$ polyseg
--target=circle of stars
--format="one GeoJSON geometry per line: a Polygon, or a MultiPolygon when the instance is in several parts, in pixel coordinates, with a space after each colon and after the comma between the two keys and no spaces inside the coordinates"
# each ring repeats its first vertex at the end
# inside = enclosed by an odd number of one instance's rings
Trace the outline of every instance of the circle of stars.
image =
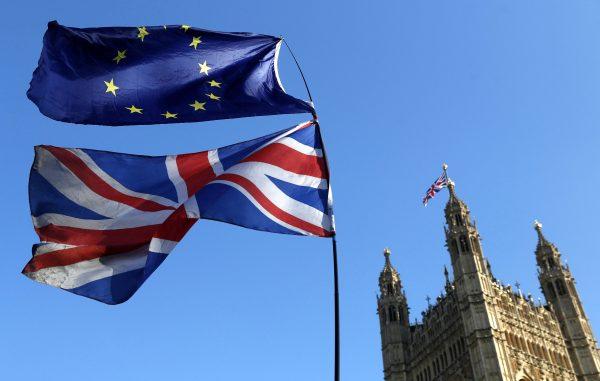
{"type": "MultiPolygon", "coordinates": [[[[116,98],[120,87],[114,82],[114,78],[111,78],[110,81],[104,81],[106,88],[104,93],[110,93],[116,98]]],[[[193,112],[197,112],[206,111],[207,101],[202,102],[196,99],[188,105],[193,109],[193,112]]],[[[202,76],[210,76],[209,72],[213,69],[206,60],[198,63],[199,73],[202,76]]],[[[151,34],[148,30],[146,26],[137,27],[136,37],[143,43],[145,38],[151,34]]],[[[117,50],[116,54],[112,60],[117,65],[127,58],[127,49],[122,50],[117,50]]],[[[143,108],[132,104],[128,107],[123,107],[131,114],[138,114],[143,115],[143,108]]],[[[203,43],[201,36],[192,36],[192,41],[187,45],[197,50],[199,45],[203,43]]],[[[221,101],[221,96],[211,91],[204,94],[208,100],[215,102],[221,101]]],[[[222,82],[212,79],[206,83],[210,88],[221,89],[222,82]]],[[[177,119],[179,113],[175,113],[167,110],[160,115],[167,119],[177,119]]],[[[186,33],[191,29],[191,26],[183,24],[179,29],[186,33]]],[[[163,30],[168,30],[167,26],[163,25],[163,30]]]]}

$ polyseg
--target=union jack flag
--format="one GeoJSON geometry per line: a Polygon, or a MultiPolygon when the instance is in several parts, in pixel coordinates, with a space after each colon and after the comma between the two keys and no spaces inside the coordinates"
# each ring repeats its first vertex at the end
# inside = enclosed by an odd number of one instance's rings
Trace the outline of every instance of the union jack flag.
{"type": "Polygon", "coordinates": [[[249,141],[199,153],[152,157],[83,149],[72,149],[37,145],[29,183],[30,206],[34,226],[41,242],[33,246],[33,256],[22,272],[31,279],[109,304],[117,304],[128,300],[165,259],[196,221],[201,218],[225,222],[248,228],[278,233],[330,237],[334,232],[328,169],[323,153],[323,146],[318,125],[308,121],[290,129],[249,141]]]}
{"type": "Polygon", "coordinates": [[[426,206],[427,205],[429,200],[433,198],[436,194],[438,192],[443,188],[448,186],[448,178],[446,173],[444,170],[444,173],[427,189],[426,194],[423,199],[422,201],[424,206],[426,206]]]}

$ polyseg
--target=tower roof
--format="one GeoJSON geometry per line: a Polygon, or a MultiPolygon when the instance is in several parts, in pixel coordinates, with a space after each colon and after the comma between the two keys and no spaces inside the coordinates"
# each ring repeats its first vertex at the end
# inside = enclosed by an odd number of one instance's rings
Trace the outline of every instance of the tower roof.
{"type": "Polygon", "coordinates": [[[554,250],[558,250],[554,244],[547,240],[542,231],[542,223],[536,219],[533,224],[535,230],[536,230],[538,237],[537,250],[540,250],[544,248],[550,248],[554,250]]]}
{"type": "Polygon", "coordinates": [[[381,287],[385,284],[390,283],[400,282],[399,276],[397,271],[391,263],[390,259],[391,251],[389,248],[385,248],[383,253],[385,258],[385,263],[383,268],[380,274],[379,281],[381,287]]]}
{"type": "Polygon", "coordinates": [[[535,252],[539,267],[544,267],[548,258],[553,258],[553,263],[560,264],[561,260],[561,255],[558,249],[554,244],[547,240],[542,231],[542,224],[538,220],[534,220],[534,228],[536,231],[538,236],[538,240],[535,252]]]}
{"type": "Polygon", "coordinates": [[[449,197],[445,209],[446,213],[452,210],[463,209],[468,212],[468,207],[465,202],[458,197],[456,193],[455,187],[455,183],[450,177],[448,181],[448,185],[449,197]]]}
{"type": "Polygon", "coordinates": [[[542,229],[542,223],[536,219],[533,224],[535,230],[536,230],[538,237],[538,246],[545,245],[549,243],[543,234],[542,229]]]}

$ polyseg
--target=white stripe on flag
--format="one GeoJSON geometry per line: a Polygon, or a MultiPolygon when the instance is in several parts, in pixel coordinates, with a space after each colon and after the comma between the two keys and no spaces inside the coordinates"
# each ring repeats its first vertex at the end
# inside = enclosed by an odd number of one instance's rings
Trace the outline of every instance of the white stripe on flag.
{"type": "Polygon", "coordinates": [[[308,155],[319,157],[323,156],[321,149],[317,149],[313,147],[304,144],[291,137],[285,137],[275,143],[283,144],[301,153],[308,155]]]}
{"type": "Polygon", "coordinates": [[[186,210],[186,214],[188,218],[194,218],[199,219],[200,217],[200,213],[195,194],[193,196],[188,199],[184,204],[185,210],[186,210]]]}
{"type": "Polygon", "coordinates": [[[177,164],[176,160],[176,156],[172,155],[166,156],[165,162],[169,179],[170,179],[174,186],[176,190],[177,195],[179,204],[183,203],[188,198],[187,187],[186,183],[180,175],[177,164]]]}
{"type": "Polygon", "coordinates": [[[169,254],[175,247],[178,243],[178,242],[170,240],[165,239],[153,238],[150,243],[149,250],[150,251],[156,253],[165,254],[169,254]]]}
{"type": "Polygon", "coordinates": [[[127,215],[119,218],[94,220],[96,219],[82,219],[61,214],[50,213],[46,213],[36,217],[32,216],[33,223],[36,228],[40,228],[52,224],[56,226],[74,227],[74,228],[98,230],[108,230],[134,228],[152,225],[157,225],[162,223],[174,212],[171,210],[162,210],[164,211],[148,212],[141,214],[127,215]]]}
{"type": "Polygon", "coordinates": [[[69,249],[77,246],[66,244],[62,244],[49,242],[45,242],[36,246],[35,251],[33,254],[35,256],[53,252],[55,251],[69,249]]]}
{"type": "Polygon", "coordinates": [[[142,211],[117,201],[111,200],[99,195],[91,189],[47,150],[41,147],[36,147],[36,160],[35,165],[39,174],[45,179],[58,191],[73,202],[108,218],[119,218],[134,219],[141,216],[150,216],[148,212],[142,211]]]}
{"type": "Polygon", "coordinates": [[[212,150],[208,151],[208,160],[212,168],[215,175],[218,176],[222,174],[224,170],[223,169],[222,164],[219,159],[218,153],[218,149],[214,149],[216,150],[212,150]]]}
{"type": "MultiPolygon", "coordinates": [[[[326,180],[304,175],[294,174],[272,165],[258,162],[247,162],[235,165],[227,170],[226,174],[235,174],[243,177],[250,181],[273,203],[280,209],[304,221],[331,231],[331,220],[326,211],[322,211],[314,207],[297,200],[289,196],[276,186],[266,175],[275,177],[294,184],[307,186],[314,185],[309,183],[317,181],[320,183],[325,182],[326,180]],[[288,176],[281,176],[285,174],[288,176]]],[[[219,177],[218,179],[212,182],[219,182],[219,177]]]]}
{"type": "Polygon", "coordinates": [[[50,267],[38,270],[38,271],[24,274],[30,278],[38,282],[48,284],[58,288],[69,289],[76,288],[88,283],[115,275],[145,267],[148,251],[148,245],[142,247],[130,252],[117,254],[80,262],[71,265],[50,267]]]}
{"type": "Polygon", "coordinates": [[[177,207],[178,204],[166,198],[156,195],[147,194],[134,191],[127,188],[113,178],[98,166],[90,156],[81,149],[67,149],[81,159],[86,165],[90,169],[104,181],[112,187],[121,193],[135,197],[153,201],[162,205],[173,207],[177,207]]]}
{"type": "Polygon", "coordinates": [[[235,183],[229,181],[223,180],[216,180],[211,183],[218,183],[231,186],[241,192],[245,196],[247,197],[249,201],[253,203],[255,207],[259,209],[264,215],[276,223],[289,229],[300,233],[309,236],[315,235],[302,229],[291,225],[279,219],[266,210],[263,206],[258,203],[254,198],[246,189],[239,185],[235,183]]]}

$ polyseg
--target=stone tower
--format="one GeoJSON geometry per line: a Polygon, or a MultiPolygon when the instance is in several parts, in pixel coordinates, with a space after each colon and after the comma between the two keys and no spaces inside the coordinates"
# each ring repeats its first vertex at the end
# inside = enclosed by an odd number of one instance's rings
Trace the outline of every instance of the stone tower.
{"type": "Polygon", "coordinates": [[[379,281],[379,290],[380,294],[377,298],[378,308],[378,313],[380,320],[380,327],[382,342],[382,348],[384,368],[384,377],[385,381],[408,381],[407,374],[407,356],[406,352],[409,335],[409,319],[407,302],[398,273],[395,268],[391,265],[390,258],[391,253],[389,249],[384,249],[385,263],[384,267],[380,274],[379,281]]]}
{"type": "Polygon", "coordinates": [[[410,324],[407,302],[398,273],[390,261],[390,250],[385,250],[385,265],[379,277],[379,293],[377,303],[382,343],[384,381],[600,381],[600,354],[569,269],[562,261],[558,249],[543,236],[540,223],[536,223],[538,238],[536,253],[539,278],[546,301],[535,302],[530,294],[524,295],[517,282],[515,289],[493,276],[490,264],[483,254],[478,229],[472,220],[468,206],[456,195],[454,183],[448,181],[449,198],[444,210],[445,220],[445,244],[450,255],[453,280],[444,268],[445,283],[441,293],[421,313],[421,319],[410,324]]]}
{"type": "Polygon", "coordinates": [[[555,245],[548,241],[542,233],[542,225],[537,221],[533,224],[538,235],[538,243],[535,251],[540,283],[545,298],[555,313],[567,347],[569,356],[578,380],[585,381],[600,381],[600,357],[596,348],[597,343],[594,337],[587,317],[585,313],[579,296],[575,286],[575,281],[568,267],[563,264],[560,253],[555,245]]]}
{"type": "Polygon", "coordinates": [[[446,245],[450,254],[459,305],[465,331],[465,336],[472,363],[474,379],[479,380],[508,380],[510,373],[509,366],[506,362],[507,357],[503,347],[499,342],[498,322],[490,295],[492,288],[493,278],[482,252],[479,233],[475,225],[471,220],[470,212],[466,204],[456,196],[454,184],[450,179],[448,187],[450,196],[445,209],[446,228],[445,226],[446,245]]]}

